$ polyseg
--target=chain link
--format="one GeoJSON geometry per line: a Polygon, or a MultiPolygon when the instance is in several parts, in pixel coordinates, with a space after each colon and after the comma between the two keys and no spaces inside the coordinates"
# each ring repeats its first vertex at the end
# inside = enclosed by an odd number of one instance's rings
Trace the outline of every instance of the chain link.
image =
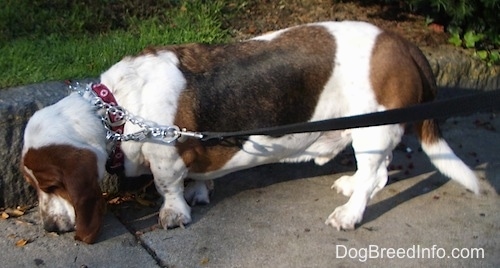
{"type": "Polygon", "coordinates": [[[79,82],[69,85],[69,89],[78,93],[83,97],[86,92],[92,95],[90,101],[96,108],[104,110],[104,115],[101,115],[101,120],[107,132],[106,137],[108,140],[115,141],[141,141],[145,139],[150,138],[164,142],[169,144],[179,140],[179,142],[181,137],[189,137],[198,139],[202,139],[203,137],[202,133],[187,131],[185,128],[181,129],[177,126],[150,126],[141,119],[129,113],[127,110],[120,106],[107,103],[102,100],[92,89],[92,84],[87,84],[83,86],[79,82]],[[112,129],[115,126],[124,124],[127,121],[141,129],[129,134],[118,133],[112,129]],[[115,116],[117,122],[111,122],[110,115],[115,116]]]}

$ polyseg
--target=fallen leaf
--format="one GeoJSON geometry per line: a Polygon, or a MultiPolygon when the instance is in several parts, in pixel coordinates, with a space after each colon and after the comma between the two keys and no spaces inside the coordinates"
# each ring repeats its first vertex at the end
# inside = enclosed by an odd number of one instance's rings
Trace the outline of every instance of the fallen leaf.
{"type": "Polygon", "coordinates": [[[29,241],[26,239],[21,239],[17,241],[15,245],[18,247],[22,247],[26,245],[29,241]]]}
{"type": "Polygon", "coordinates": [[[121,197],[117,197],[113,198],[109,200],[108,199],[108,204],[116,205],[121,203],[121,197]]]}
{"type": "Polygon", "coordinates": [[[9,208],[5,210],[5,214],[6,213],[10,216],[14,217],[18,217],[24,215],[24,211],[22,211],[18,209],[9,209],[9,208]]]}
{"type": "Polygon", "coordinates": [[[16,224],[26,225],[29,226],[33,225],[33,223],[26,221],[17,219],[16,222],[16,224]]]}
{"type": "Polygon", "coordinates": [[[17,206],[16,209],[23,212],[23,213],[30,209],[32,207],[30,206],[24,205],[26,206],[17,206]]]}
{"type": "Polygon", "coordinates": [[[204,257],[200,262],[201,265],[207,265],[209,263],[209,259],[206,257],[204,257]]]}
{"type": "Polygon", "coordinates": [[[56,232],[48,232],[47,234],[53,237],[57,237],[60,235],[56,232]]]}

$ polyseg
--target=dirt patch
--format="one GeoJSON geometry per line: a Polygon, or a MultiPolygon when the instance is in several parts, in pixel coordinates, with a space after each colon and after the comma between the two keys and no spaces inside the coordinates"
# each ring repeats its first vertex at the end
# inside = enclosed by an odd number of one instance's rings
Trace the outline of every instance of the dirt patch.
{"type": "Polygon", "coordinates": [[[343,1],[321,0],[264,0],[262,1],[246,1],[242,3],[229,5],[229,13],[235,15],[226,22],[228,28],[232,29],[235,39],[243,39],[270,31],[295,25],[312,22],[331,20],[337,21],[346,20],[358,20],[370,22],[380,27],[400,34],[421,47],[426,46],[434,47],[441,45],[447,45],[448,34],[444,32],[442,26],[435,24],[428,25],[424,16],[409,12],[396,3],[382,5],[376,2],[382,1],[343,1]]]}

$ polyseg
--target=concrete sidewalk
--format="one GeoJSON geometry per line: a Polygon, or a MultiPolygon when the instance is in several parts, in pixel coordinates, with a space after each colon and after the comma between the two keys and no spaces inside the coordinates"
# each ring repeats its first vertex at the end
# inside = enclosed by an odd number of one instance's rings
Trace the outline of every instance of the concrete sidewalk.
{"type": "Polygon", "coordinates": [[[358,267],[365,263],[372,267],[500,267],[500,153],[500,117],[489,112],[466,117],[449,119],[441,125],[445,136],[450,145],[465,162],[474,168],[481,178],[482,196],[475,196],[456,183],[452,182],[436,172],[424,154],[418,150],[419,144],[412,135],[405,136],[404,145],[395,151],[389,185],[372,200],[366,210],[363,222],[355,231],[339,232],[323,223],[336,206],[346,203],[347,199],[329,188],[338,177],[354,171],[353,159],[349,150],[325,166],[317,167],[313,163],[268,165],[229,175],[216,181],[215,192],[210,205],[193,207],[193,223],[186,227],[166,231],[157,228],[157,207],[151,208],[129,203],[115,207],[113,213],[108,212],[99,241],[93,245],[87,245],[73,240],[73,233],[57,235],[44,232],[40,224],[36,208],[28,211],[25,215],[0,221],[1,267],[267,267],[358,267]],[[16,241],[28,240],[24,246],[16,246],[16,241]],[[406,147],[412,148],[412,153],[407,153],[406,147]],[[400,252],[400,259],[392,250],[400,252]],[[453,258],[461,254],[463,258],[453,258]]]}

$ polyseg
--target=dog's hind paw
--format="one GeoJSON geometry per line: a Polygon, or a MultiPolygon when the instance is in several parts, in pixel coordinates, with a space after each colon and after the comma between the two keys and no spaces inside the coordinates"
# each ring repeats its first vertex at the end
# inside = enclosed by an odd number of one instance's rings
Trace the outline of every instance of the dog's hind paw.
{"type": "Polygon", "coordinates": [[[184,197],[186,201],[190,206],[194,206],[198,204],[206,205],[210,203],[210,195],[212,194],[214,186],[212,180],[205,181],[187,180],[185,182],[184,197]]]}
{"type": "Polygon", "coordinates": [[[343,230],[354,230],[355,228],[355,224],[361,222],[362,218],[362,213],[361,215],[357,215],[350,212],[348,208],[344,205],[336,208],[333,213],[331,213],[327,220],[325,222],[326,225],[329,225],[337,229],[338,231],[343,230]]]}
{"type": "Polygon", "coordinates": [[[347,197],[351,196],[354,190],[354,180],[355,180],[354,176],[351,176],[345,175],[336,180],[332,186],[331,185],[331,189],[336,189],[337,193],[340,193],[347,197]]]}

